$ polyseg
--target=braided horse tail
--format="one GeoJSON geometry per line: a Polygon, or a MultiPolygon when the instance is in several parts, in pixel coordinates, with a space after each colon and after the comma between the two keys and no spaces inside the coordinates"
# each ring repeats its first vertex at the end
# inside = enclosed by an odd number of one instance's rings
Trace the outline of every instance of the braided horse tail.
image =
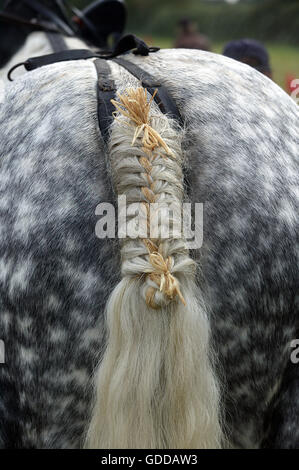
{"type": "Polygon", "coordinates": [[[121,253],[122,264],[121,269],[122,279],[113,291],[107,306],[108,343],[96,377],[96,399],[86,439],[86,447],[91,448],[220,448],[221,434],[219,419],[219,393],[211,364],[209,346],[209,322],[202,302],[199,288],[195,283],[196,264],[189,256],[183,236],[162,238],[166,217],[150,217],[152,204],[162,212],[172,207],[170,224],[181,215],[183,195],[182,153],[181,146],[182,131],[148,99],[146,90],[142,88],[129,88],[113,102],[117,110],[111,131],[110,148],[110,160],[115,189],[118,195],[126,196],[127,212],[129,219],[125,228],[136,227],[136,207],[139,206],[139,223],[144,218],[146,230],[141,237],[128,236],[122,240],[121,253]],[[154,236],[149,236],[149,229],[154,230],[154,236]]]}

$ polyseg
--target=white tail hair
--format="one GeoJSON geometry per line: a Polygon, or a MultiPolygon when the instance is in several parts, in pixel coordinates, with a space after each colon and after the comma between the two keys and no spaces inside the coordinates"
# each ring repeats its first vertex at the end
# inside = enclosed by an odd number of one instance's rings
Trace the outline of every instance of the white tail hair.
{"type": "MultiPolygon", "coordinates": [[[[126,238],[122,241],[121,252],[122,265],[121,269],[122,279],[112,293],[107,306],[108,343],[96,376],[96,397],[85,445],[89,448],[149,448],[153,449],[182,448],[220,448],[222,438],[219,407],[219,392],[216,378],[213,372],[209,340],[210,332],[209,321],[202,299],[200,288],[195,282],[196,264],[189,256],[184,238],[161,238],[164,220],[159,217],[155,238],[126,238]]],[[[184,194],[183,185],[183,156],[181,145],[183,130],[155,107],[143,88],[127,89],[114,104],[118,112],[111,129],[110,150],[110,160],[116,195],[126,195],[128,214],[131,205],[140,203],[147,220],[149,216],[149,205],[154,202],[167,208],[175,202],[181,211],[184,194]]],[[[135,222],[132,214],[129,223],[135,222]]],[[[172,211],[174,219],[177,211],[172,211]]]]}

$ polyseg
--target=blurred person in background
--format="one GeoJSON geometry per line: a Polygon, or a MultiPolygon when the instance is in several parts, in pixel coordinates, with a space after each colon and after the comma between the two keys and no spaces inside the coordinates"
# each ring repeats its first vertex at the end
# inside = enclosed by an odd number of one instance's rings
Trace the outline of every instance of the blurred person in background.
{"type": "Polygon", "coordinates": [[[189,18],[182,18],[178,23],[179,31],[176,39],[174,45],[175,48],[198,49],[206,51],[211,51],[211,45],[209,40],[206,36],[201,34],[198,30],[196,24],[189,18]]]}
{"type": "Polygon", "coordinates": [[[226,44],[223,51],[223,55],[247,64],[272,79],[272,70],[271,70],[269,54],[263,44],[258,41],[251,39],[240,39],[238,40],[233,40],[226,44]]]}

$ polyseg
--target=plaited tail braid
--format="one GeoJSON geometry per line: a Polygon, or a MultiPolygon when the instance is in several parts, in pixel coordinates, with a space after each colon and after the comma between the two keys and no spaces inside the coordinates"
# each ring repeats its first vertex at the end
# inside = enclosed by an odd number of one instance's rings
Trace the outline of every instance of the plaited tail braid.
{"type": "Polygon", "coordinates": [[[96,398],[91,421],[87,434],[86,448],[219,448],[221,440],[221,428],[219,420],[219,395],[216,378],[213,373],[209,345],[209,322],[201,298],[200,288],[195,284],[195,263],[189,256],[185,241],[181,233],[175,236],[173,228],[181,215],[183,198],[183,182],[181,141],[183,132],[174,122],[160,112],[143,88],[129,88],[113,102],[117,110],[111,132],[110,147],[110,159],[115,189],[118,195],[126,196],[128,219],[125,226],[118,229],[146,226],[141,236],[136,237],[128,236],[122,240],[121,252],[122,264],[122,280],[113,291],[107,306],[108,343],[96,377],[96,398]],[[163,236],[171,225],[172,229],[167,237],[163,236]],[[139,209],[138,223],[135,216],[137,205],[139,209]]]}

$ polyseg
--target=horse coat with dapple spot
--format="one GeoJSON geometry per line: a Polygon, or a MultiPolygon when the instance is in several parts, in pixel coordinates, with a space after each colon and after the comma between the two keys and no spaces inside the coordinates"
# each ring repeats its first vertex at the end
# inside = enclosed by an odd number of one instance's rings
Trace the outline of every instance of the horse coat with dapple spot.
{"type": "MultiPolygon", "coordinates": [[[[105,309],[108,298],[120,279],[120,252],[117,238],[101,240],[95,237],[95,208],[101,202],[116,202],[109,158],[100,134],[97,115],[96,70],[91,60],[54,64],[26,74],[7,86],[0,112],[1,151],[0,190],[1,237],[0,242],[0,337],[5,341],[6,364],[0,366],[0,443],[3,447],[73,448],[82,446],[91,414],[93,372],[106,342],[105,309]]],[[[290,362],[290,341],[297,337],[298,323],[298,135],[299,111],[295,103],[271,81],[247,66],[210,53],[188,51],[164,50],[148,57],[126,56],[163,83],[175,100],[184,119],[183,147],[187,164],[188,191],[191,201],[204,203],[204,238],[202,248],[191,253],[201,268],[196,282],[208,315],[215,360],[214,369],[221,386],[220,413],[223,417],[225,438],[222,445],[247,448],[270,447],[299,448],[298,368],[290,362]]],[[[112,76],[119,90],[139,86],[138,81],[116,63],[111,63],[112,76]]],[[[194,369],[194,378],[201,372],[194,369]]]]}

